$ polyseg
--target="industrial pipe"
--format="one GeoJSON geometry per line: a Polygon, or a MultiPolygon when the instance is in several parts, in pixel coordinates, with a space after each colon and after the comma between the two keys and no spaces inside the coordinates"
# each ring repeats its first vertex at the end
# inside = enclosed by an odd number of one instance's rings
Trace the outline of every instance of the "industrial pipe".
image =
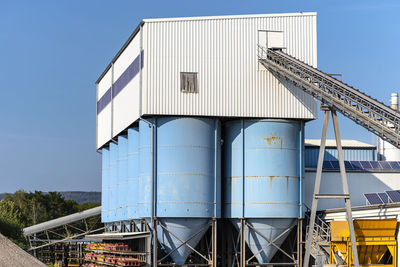
{"type": "Polygon", "coordinates": [[[151,189],[152,187],[151,194],[151,225],[153,225],[154,211],[154,183],[155,185],[154,178],[154,124],[143,118],[141,118],[139,119],[146,123],[151,127],[151,133],[152,131],[151,138],[151,189]]]}

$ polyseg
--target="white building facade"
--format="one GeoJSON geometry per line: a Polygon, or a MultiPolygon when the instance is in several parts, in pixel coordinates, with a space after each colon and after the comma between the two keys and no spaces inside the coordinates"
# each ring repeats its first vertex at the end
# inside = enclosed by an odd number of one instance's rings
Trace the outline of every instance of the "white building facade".
{"type": "Polygon", "coordinates": [[[210,17],[157,19],[143,20],[97,81],[97,149],[101,148],[120,133],[136,122],[141,116],[157,115],[199,116],[208,117],[238,117],[277,118],[311,120],[317,117],[317,105],[313,97],[289,84],[283,84],[257,62],[257,44],[268,45],[265,36],[270,36],[269,42],[283,46],[285,52],[315,67],[317,63],[316,13],[293,13],[286,14],[250,15],[210,17]],[[190,76],[194,87],[191,91],[183,90],[182,82],[190,76]]]}

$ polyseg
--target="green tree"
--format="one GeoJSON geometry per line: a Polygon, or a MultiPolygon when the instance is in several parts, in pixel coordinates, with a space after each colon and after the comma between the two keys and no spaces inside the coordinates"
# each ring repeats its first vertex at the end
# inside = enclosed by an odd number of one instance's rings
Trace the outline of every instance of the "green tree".
{"type": "Polygon", "coordinates": [[[0,232],[11,240],[15,243],[24,248],[26,248],[26,241],[22,234],[22,229],[25,225],[26,219],[23,214],[19,207],[12,201],[2,199],[0,202],[0,232]]]}
{"type": "Polygon", "coordinates": [[[7,200],[12,201],[19,207],[23,214],[26,218],[26,225],[31,225],[47,221],[53,219],[71,214],[79,211],[79,204],[74,201],[70,200],[65,200],[61,194],[57,192],[44,193],[40,191],[30,192],[28,193],[22,190],[20,190],[12,194],[7,194],[4,199],[7,200]]]}
{"type": "MultiPolygon", "coordinates": [[[[22,247],[26,249],[26,241],[22,234],[22,229],[25,227],[40,223],[57,218],[81,211],[101,205],[98,203],[89,203],[79,204],[75,201],[71,200],[65,200],[61,194],[57,192],[44,193],[40,191],[30,192],[20,190],[12,194],[6,194],[0,205],[0,232],[22,247]]],[[[93,218],[87,222],[90,225],[98,224],[97,218],[93,218]]],[[[59,236],[51,236],[51,238],[59,238],[59,236]]]]}

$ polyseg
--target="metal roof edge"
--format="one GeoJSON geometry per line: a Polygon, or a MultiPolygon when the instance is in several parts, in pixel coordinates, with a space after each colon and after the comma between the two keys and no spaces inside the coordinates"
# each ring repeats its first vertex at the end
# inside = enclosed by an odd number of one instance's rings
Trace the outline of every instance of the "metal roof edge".
{"type": "MultiPolygon", "coordinates": [[[[376,148],[376,145],[369,144],[361,141],[350,139],[342,139],[342,147],[345,148],[359,148],[357,149],[364,148],[376,148]]],[[[319,139],[305,139],[305,146],[308,147],[320,147],[320,144],[321,140],[319,139]]],[[[328,148],[335,148],[337,147],[335,139],[328,139],[327,138],[325,147],[328,148]]]]}
{"type": "Polygon", "coordinates": [[[141,26],[142,26],[145,24],[144,20],[142,20],[129,37],[122,47],[113,58],[106,68],[99,77],[96,81],[95,83],[98,84],[105,75],[110,68],[111,68],[112,64],[116,62],[116,61],[123,52],[127,47],[136,35],[140,30],[141,26]]]}
{"type": "Polygon", "coordinates": [[[275,17],[296,16],[316,16],[318,12],[295,12],[293,13],[284,13],[262,14],[258,14],[236,15],[232,15],[210,16],[206,16],[188,17],[184,17],[164,18],[144,19],[143,21],[147,23],[152,22],[158,22],[179,21],[183,21],[204,20],[212,20],[231,19],[252,18],[271,17],[275,17]]]}
{"type": "MultiPolygon", "coordinates": [[[[388,203],[386,204],[367,205],[365,206],[357,206],[351,207],[352,212],[353,211],[370,210],[380,210],[390,208],[398,208],[400,207],[400,203],[388,203]]],[[[322,211],[326,214],[334,213],[343,212],[347,211],[346,210],[346,208],[334,208],[332,209],[327,209],[322,211]]]]}

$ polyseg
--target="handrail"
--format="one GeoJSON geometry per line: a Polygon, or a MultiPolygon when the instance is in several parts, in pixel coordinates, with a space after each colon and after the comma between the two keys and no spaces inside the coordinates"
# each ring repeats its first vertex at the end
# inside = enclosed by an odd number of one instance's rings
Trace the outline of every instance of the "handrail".
{"type": "Polygon", "coordinates": [[[276,76],[285,79],[290,82],[299,87],[320,101],[341,113],[355,122],[400,149],[400,113],[386,105],[354,88],[303,62],[281,51],[269,49],[259,45],[258,48],[258,56],[259,62],[276,76]]]}

